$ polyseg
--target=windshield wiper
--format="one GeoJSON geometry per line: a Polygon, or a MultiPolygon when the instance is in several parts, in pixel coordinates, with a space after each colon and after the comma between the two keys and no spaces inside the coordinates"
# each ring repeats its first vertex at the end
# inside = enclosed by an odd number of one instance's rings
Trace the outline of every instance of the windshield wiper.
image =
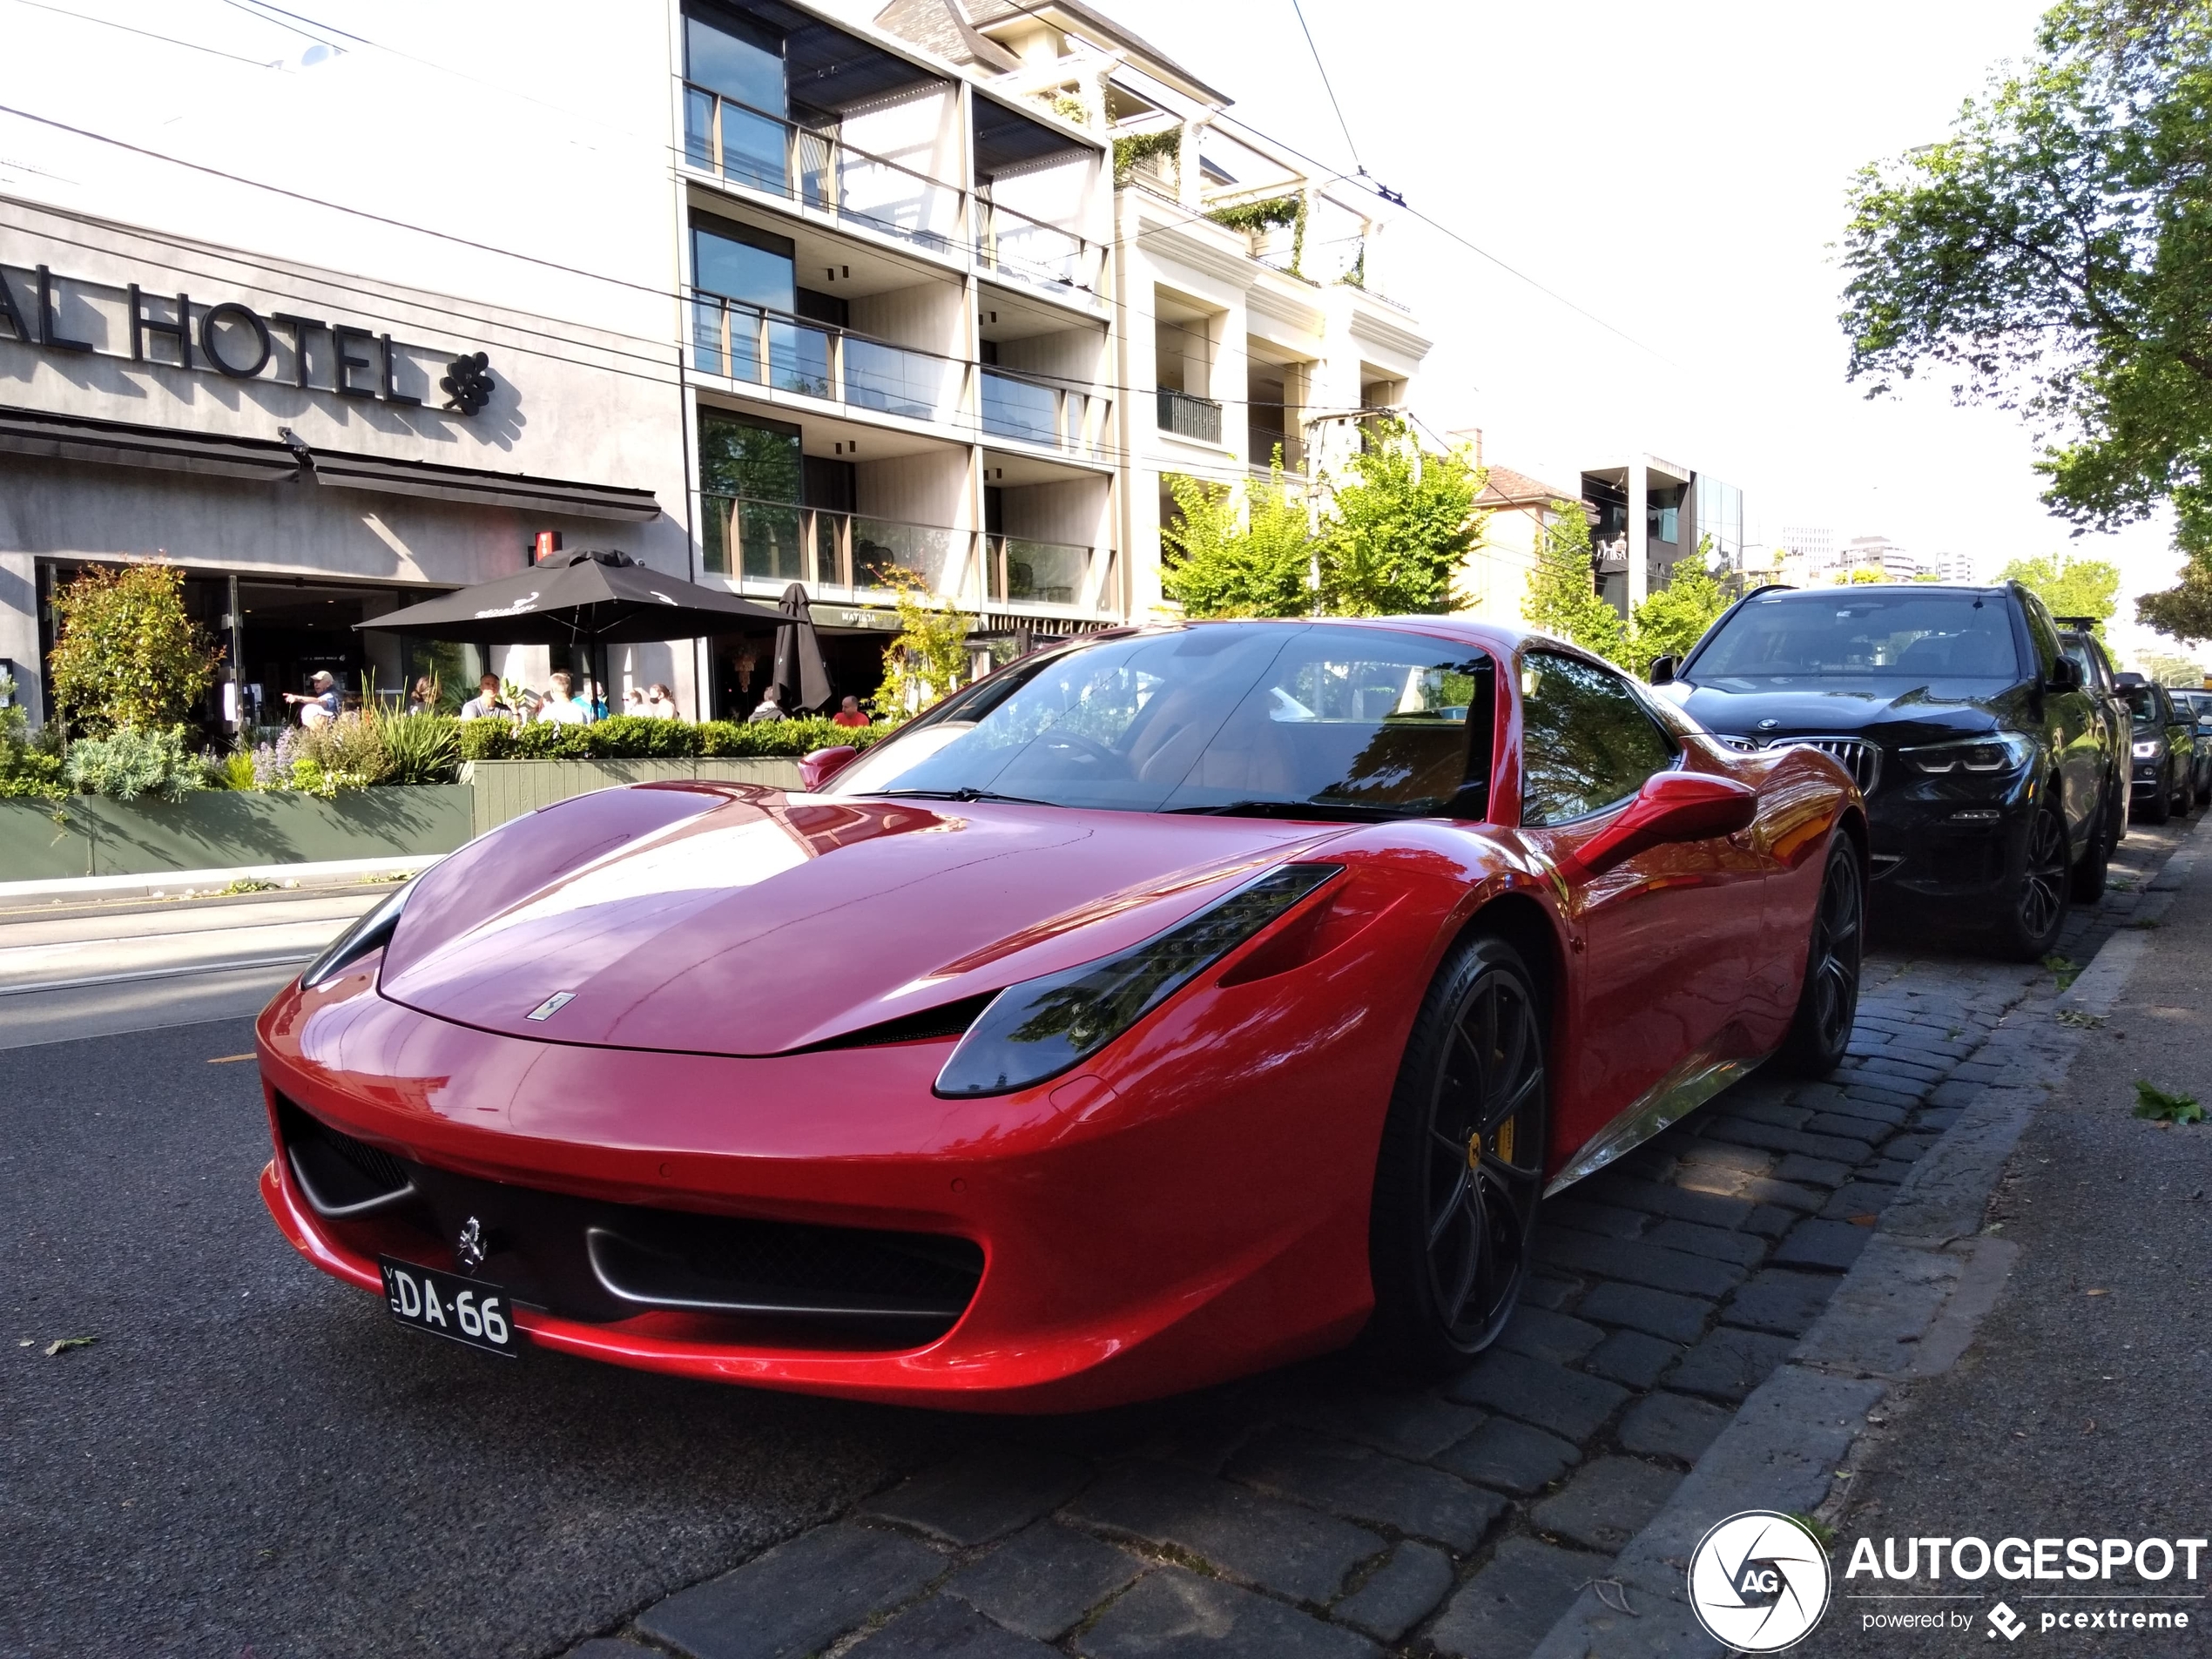
{"type": "Polygon", "coordinates": [[[1161,809],[1169,814],[1240,816],[1333,820],[1381,821],[1409,815],[1390,808],[1351,803],[1248,799],[1217,805],[1161,809]]]}
{"type": "Polygon", "coordinates": [[[954,789],[896,788],[869,792],[881,797],[939,799],[963,803],[981,801],[1049,806],[1059,805],[1055,802],[976,788],[973,786],[961,786],[954,789]]]}

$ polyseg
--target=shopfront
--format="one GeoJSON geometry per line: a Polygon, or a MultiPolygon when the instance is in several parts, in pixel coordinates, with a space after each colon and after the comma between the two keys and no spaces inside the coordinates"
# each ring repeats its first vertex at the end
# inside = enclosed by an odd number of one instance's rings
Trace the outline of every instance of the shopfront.
{"type": "MultiPolygon", "coordinates": [[[[639,372],[631,347],[577,324],[84,218],[0,199],[0,650],[34,718],[46,712],[41,668],[52,642],[51,596],[85,565],[158,559],[182,569],[190,609],[226,655],[199,723],[210,731],[274,722],[316,671],[330,671],[350,699],[400,691],[421,672],[463,685],[486,668],[534,682],[555,665],[546,652],[414,645],[354,625],[418,600],[525,569],[542,533],[571,550],[613,546],[672,575],[696,574],[687,525],[681,392],[671,375],[639,372]]],[[[676,642],[624,650],[617,684],[665,682],[691,697],[693,647],[676,642]]]]}

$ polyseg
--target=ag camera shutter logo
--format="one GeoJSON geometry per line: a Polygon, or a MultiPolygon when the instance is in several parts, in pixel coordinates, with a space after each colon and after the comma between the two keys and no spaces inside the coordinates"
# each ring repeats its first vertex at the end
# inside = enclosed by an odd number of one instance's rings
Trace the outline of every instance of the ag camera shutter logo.
{"type": "Polygon", "coordinates": [[[1831,1593],[1830,1568],[1822,1545],[1801,1523],[1780,1513],[1756,1510],[1741,1513],[1719,1522],[1703,1536],[1691,1559],[1688,1585],[1690,1604],[1703,1628],[1716,1641],[1743,1653],[1773,1653],[1791,1646],[1808,1634],[1824,1612],[1831,1593]]]}

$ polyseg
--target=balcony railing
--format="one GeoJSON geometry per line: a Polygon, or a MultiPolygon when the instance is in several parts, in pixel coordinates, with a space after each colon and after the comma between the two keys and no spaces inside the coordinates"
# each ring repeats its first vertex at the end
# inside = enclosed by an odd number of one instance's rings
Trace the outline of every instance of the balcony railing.
{"type": "Polygon", "coordinates": [[[1166,388],[1157,389],[1157,426],[1160,430],[1216,444],[1222,442],[1224,406],[1220,402],[1166,388]]]}
{"type": "Polygon", "coordinates": [[[1264,475],[1272,469],[1278,450],[1284,472],[1297,475],[1305,472],[1308,451],[1304,439],[1289,435],[1277,429],[1248,426],[1248,462],[1253,472],[1264,475]]]}
{"type": "Polygon", "coordinates": [[[961,408],[968,365],[962,361],[873,340],[840,328],[695,290],[693,295],[692,359],[700,372],[921,421],[947,421],[961,408]]]}
{"type": "Polygon", "coordinates": [[[752,108],[689,82],[684,87],[686,159],[691,165],[748,188],[765,192],[950,259],[963,259],[969,249],[982,268],[1034,287],[1096,290],[1104,255],[1103,246],[981,198],[956,185],[855,147],[837,137],[752,108]]]}
{"type": "Polygon", "coordinates": [[[703,496],[704,566],[707,572],[780,585],[799,580],[822,597],[882,601],[890,596],[887,573],[894,568],[921,575],[931,591],[961,604],[1019,603],[1078,608],[1090,588],[1095,561],[1111,555],[1089,547],[880,519],[865,515],[712,494],[703,496]]]}
{"type": "Polygon", "coordinates": [[[850,145],[842,139],[752,108],[698,85],[685,86],[685,157],[691,165],[742,185],[777,195],[946,256],[960,257],[966,193],[958,186],[850,145]]]}
{"type": "Polygon", "coordinates": [[[1061,381],[985,367],[981,370],[981,426],[984,435],[1042,445],[1069,454],[1093,455],[1103,441],[1111,401],[1061,381]]]}
{"type": "Polygon", "coordinates": [[[983,537],[988,597],[992,603],[1021,602],[1070,606],[1079,605],[1088,585],[1095,551],[1092,548],[988,533],[983,537]]]}

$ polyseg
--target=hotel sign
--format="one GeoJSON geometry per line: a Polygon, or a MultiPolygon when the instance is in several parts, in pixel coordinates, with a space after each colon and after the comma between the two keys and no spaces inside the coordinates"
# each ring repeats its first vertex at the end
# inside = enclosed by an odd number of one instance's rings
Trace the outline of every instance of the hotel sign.
{"type": "Polygon", "coordinates": [[[484,408],[498,386],[482,351],[447,358],[444,353],[395,342],[392,334],[278,310],[263,314],[233,300],[197,307],[187,293],[148,294],[135,282],[122,287],[59,276],[44,264],[15,273],[0,266],[0,340],[10,339],[50,352],[102,355],[220,374],[235,381],[274,379],[303,389],[418,408],[441,395],[437,408],[469,417],[484,408]],[[98,324],[105,340],[78,337],[77,331],[98,324]]]}

